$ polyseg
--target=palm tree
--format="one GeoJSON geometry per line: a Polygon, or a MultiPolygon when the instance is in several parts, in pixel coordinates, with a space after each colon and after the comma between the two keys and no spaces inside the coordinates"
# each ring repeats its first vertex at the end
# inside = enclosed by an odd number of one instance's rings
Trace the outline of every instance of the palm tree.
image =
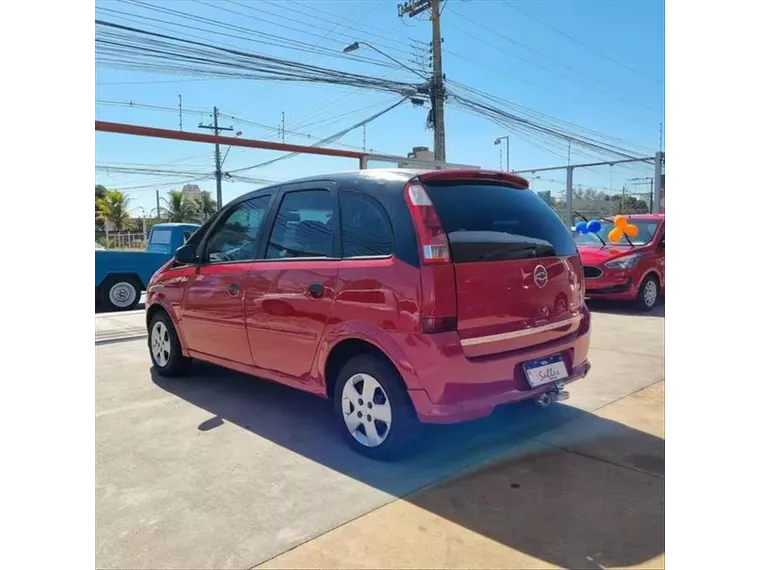
{"type": "Polygon", "coordinates": [[[200,221],[206,221],[217,211],[217,202],[211,197],[211,193],[208,191],[202,191],[197,201],[198,212],[200,215],[200,221]]]}
{"type": "Polygon", "coordinates": [[[129,196],[119,191],[103,189],[102,196],[96,198],[97,217],[101,220],[110,223],[118,232],[128,228],[133,224],[128,211],[128,207],[131,200],[129,196]]]}
{"type": "Polygon", "coordinates": [[[164,197],[165,208],[162,209],[162,212],[169,222],[181,223],[182,222],[192,222],[197,220],[199,215],[198,206],[194,200],[187,197],[182,191],[176,190],[168,191],[168,199],[164,197]]]}

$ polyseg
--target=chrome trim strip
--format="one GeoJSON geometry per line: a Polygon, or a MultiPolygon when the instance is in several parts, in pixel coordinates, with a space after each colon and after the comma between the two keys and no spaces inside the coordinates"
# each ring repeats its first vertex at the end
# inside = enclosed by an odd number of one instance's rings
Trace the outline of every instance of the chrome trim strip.
{"type": "Polygon", "coordinates": [[[581,320],[580,314],[565,320],[540,326],[500,334],[464,339],[460,340],[462,346],[470,346],[513,339],[540,333],[572,325],[581,320]]]}

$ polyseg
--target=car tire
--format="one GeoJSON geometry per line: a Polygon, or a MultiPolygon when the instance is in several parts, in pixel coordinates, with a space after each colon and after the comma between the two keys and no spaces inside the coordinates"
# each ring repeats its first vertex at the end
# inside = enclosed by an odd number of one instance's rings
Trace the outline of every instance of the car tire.
{"type": "Polygon", "coordinates": [[[342,435],[352,449],[361,454],[376,460],[391,461],[403,458],[416,450],[420,437],[421,426],[402,380],[396,369],[383,358],[370,354],[361,354],[350,359],[339,372],[334,391],[334,408],[342,435]]]}
{"type": "Polygon", "coordinates": [[[158,374],[165,377],[175,377],[180,376],[187,372],[191,359],[183,355],[181,345],[175,328],[168,314],[163,311],[159,311],[151,318],[148,328],[148,348],[153,365],[158,374]]]}
{"type": "Polygon", "coordinates": [[[108,277],[99,288],[100,298],[101,303],[105,309],[112,311],[124,311],[132,309],[139,305],[142,287],[138,280],[133,277],[125,276],[127,277],[108,277]]]}
{"type": "Polygon", "coordinates": [[[658,279],[653,275],[648,275],[643,281],[639,289],[636,301],[636,305],[639,310],[647,312],[653,309],[660,297],[660,289],[658,279]]]}

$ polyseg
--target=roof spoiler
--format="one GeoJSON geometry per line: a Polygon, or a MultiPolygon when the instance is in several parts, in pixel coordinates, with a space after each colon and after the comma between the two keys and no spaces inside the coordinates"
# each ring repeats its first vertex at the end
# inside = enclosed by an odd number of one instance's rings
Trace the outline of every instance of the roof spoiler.
{"type": "Polygon", "coordinates": [[[470,181],[485,180],[495,182],[500,182],[511,187],[521,189],[527,189],[530,183],[524,178],[515,174],[501,171],[484,170],[476,169],[447,169],[445,170],[433,170],[419,174],[418,177],[421,182],[470,181]]]}

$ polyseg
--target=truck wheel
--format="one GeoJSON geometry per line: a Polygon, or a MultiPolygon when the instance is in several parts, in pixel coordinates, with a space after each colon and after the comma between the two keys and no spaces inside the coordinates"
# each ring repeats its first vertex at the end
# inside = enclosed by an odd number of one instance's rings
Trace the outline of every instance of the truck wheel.
{"type": "Polygon", "coordinates": [[[650,275],[645,278],[640,287],[636,303],[638,309],[642,311],[651,311],[659,299],[659,283],[656,277],[652,275],[650,275]]]}
{"type": "Polygon", "coordinates": [[[100,299],[105,308],[114,311],[123,311],[132,309],[139,303],[140,299],[141,286],[134,278],[128,277],[109,277],[104,282],[99,289],[100,291],[100,299]]]}
{"type": "Polygon", "coordinates": [[[158,374],[165,377],[173,377],[183,375],[187,370],[191,360],[182,354],[182,350],[176,330],[169,316],[164,311],[159,311],[151,318],[148,328],[148,343],[151,360],[158,374]]]}
{"type": "Polygon", "coordinates": [[[368,354],[361,354],[353,358],[343,366],[337,379],[334,394],[334,408],[342,435],[352,449],[370,458],[388,461],[402,458],[415,450],[419,441],[421,427],[402,380],[396,370],[381,358],[368,354]]]}

